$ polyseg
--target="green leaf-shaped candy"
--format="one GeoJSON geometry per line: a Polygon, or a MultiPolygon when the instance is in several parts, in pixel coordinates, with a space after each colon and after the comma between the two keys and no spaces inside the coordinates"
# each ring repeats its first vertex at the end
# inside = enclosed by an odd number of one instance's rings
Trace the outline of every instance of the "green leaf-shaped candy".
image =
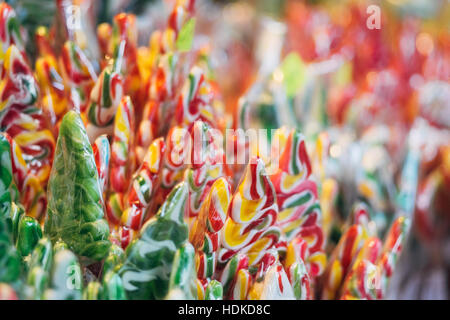
{"type": "Polygon", "coordinates": [[[79,115],[73,111],[69,111],[64,117],[60,126],[54,161],[49,181],[48,192],[48,209],[45,224],[45,233],[49,235],[53,242],[62,239],[72,251],[84,259],[97,261],[103,259],[108,253],[110,245],[108,224],[104,218],[103,201],[95,162],[92,149],[82,121],[79,115]]]}
{"type": "Polygon", "coordinates": [[[188,235],[188,228],[183,219],[188,199],[188,186],[183,181],[173,189],[156,215],[143,226],[141,232],[141,237],[132,242],[127,248],[126,253],[126,259],[123,265],[119,271],[128,299],[164,299],[168,293],[169,281],[173,262],[176,251],[180,248],[187,239],[188,235]]]}

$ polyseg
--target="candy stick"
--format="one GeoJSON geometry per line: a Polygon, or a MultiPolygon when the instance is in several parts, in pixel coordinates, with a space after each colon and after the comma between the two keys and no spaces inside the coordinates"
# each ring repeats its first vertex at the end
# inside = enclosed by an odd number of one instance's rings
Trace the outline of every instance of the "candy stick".
{"type": "Polygon", "coordinates": [[[408,236],[411,224],[410,218],[402,216],[399,216],[393,223],[386,237],[382,253],[377,263],[379,269],[380,283],[380,289],[378,295],[379,299],[383,298],[386,294],[389,282],[401,253],[406,242],[407,236],[408,236]]]}
{"type": "Polygon", "coordinates": [[[170,276],[168,297],[173,297],[173,291],[178,290],[181,294],[185,300],[192,300],[197,298],[196,290],[197,290],[196,283],[197,285],[195,274],[195,251],[193,246],[188,242],[186,242],[178,249],[175,255],[173,262],[171,274],[170,276]]]}
{"type": "Polygon", "coordinates": [[[367,298],[369,293],[374,290],[368,286],[373,284],[367,280],[372,271],[372,265],[374,268],[380,254],[382,245],[381,241],[376,237],[368,237],[365,241],[356,257],[355,257],[350,270],[344,281],[342,289],[342,299],[346,299],[352,296],[360,299],[367,298]]]}
{"type": "Polygon", "coordinates": [[[20,147],[27,162],[31,173],[37,176],[41,182],[45,184],[48,178],[51,166],[54,150],[54,139],[51,132],[44,128],[44,119],[41,110],[35,106],[38,95],[38,87],[30,69],[19,50],[13,44],[6,52],[3,66],[2,77],[0,85],[0,93],[2,102],[0,104],[0,127],[10,135],[20,147]]]}
{"type": "Polygon", "coordinates": [[[65,86],[56,57],[50,45],[48,31],[45,27],[39,27],[36,32],[35,36],[38,46],[40,55],[36,61],[35,66],[36,77],[40,88],[42,108],[44,113],[49,121],[50,128],[51,128],[55,137],[57,137],[57,131],[60,120],[68,108],[69,102],[66,96],[65,86]]]}
{"type": "Polygon", "coordinates": [[[24,52],[24,43],[23,38],[18,19],[14,10],[6,3],[2,2],[0,5],[0,27],[1,31],[0,34],[0,42],[1,46],[0,51],[0,60],[2,64],[3,62],[4,54],[11,45],[15,45],[19,50],[20,52],[24,52]]]}
{"type": "Polygon", "coordinates": [[[84,113],[88,106],[90,93],[94,85],[97,80],[97,76],[91,63],[84,53],[74,41],[66,41],[62,49],[59,63],[61,72],[70,90],[69,98],[73,109],[77,110],[84,113]]]}
{"type": "Polygon", "coordinates": [[[183,220],[185,213],[188,196],[188,186],[184,183],[179,183],[172,191],[165,202],[156,215],[143,226],[140,232],[141,236],[130,244],[126,251],[126,259],[119,273],[122,278],[125,290],[129,299],[162,299],[167,295],[169,287],[169,279],[174,257],[176,252],[185,242],[188,236],[188,229],[183,220]]]}
{"type": "Polygon", "coordinates": [[[20,194],[20,203],[24,205],[27,215],[34,217],[38,219],[45,213],[47,202],[46,195],[38,178],[34,174],[30,173],[22,154],[21,150],[14,140],[6,133],[1,133],[1,135],[8,140],[10,147],[11,161],[15,184],[20,194]]]}
{"type": "Polygon", "coordinates": [[[165,151],[165,144],[163,138],[158,138],[151,144],[140,168],[133,176],[130,189],[127,195],[127,206],[121,217],[121,225],[127,229],[121,228],[121,233],[120,237],[122,246],[125,248],[128,244],[134,238],[133,234],[140,229],[146,218],[146,214],[150,209],[152,196],[159,183],[158,182],[158,177],[161,167],[162,162],[161,160],[165,151]]]}
{"type": "Polygon", "coordinates": [[[187,81],[184,84],[180,97],[179,97],[174,119],[175,119],[177,125],[188,127],[198,120],[202,120],[212,126],[215,122],[213,110],[211,106],[212,100],[212,96],[211,89],[202,70],[198,67],[194,66],[189,73],[187,81]]]}
{"type": "Polygon", "coordinates": [[[361,260],[355,267],[348,276],[343,288],[344,288],[342,297],[340,298],[343,300],[362,300],[360,299],[374,300],[378,299],[379,296],[376,289],[376,278],[379,274],[378,269],[374,264],[367,260],[361,260]]]}
{"type": "Polygon", "coordinates": [[[103,219],[102,196],[92,148],[90,144],[83,124],[79,115],[73,111],[69,111],[63,118],[59,133],[55,158],[48,189],[48,213],[45,223],[45,233],[49,235],[53,242],[61,238],[77,255],[85,259],[99,261],[107,255],[110,245],[108,223],[103,219]]]}
{"type": "Polygon", "coordinates": [[[110,195],[111,199],[107,203],[108,220],[114,224],[118,224],[123,210],[123,201],[124,193],[127,191],[131,174],[134,170],[134,156],[133,152],[134,138],[134,108],[129,96],[125,96],[120,102],[114,122],[114,136],[111,149],[112,153],[111,160],[111,165],[109,175],[110,195]]]}
{"type": "Polygon", "coordinates": [[[76,257],[70,250],[62,249],[57,252],[54,252],[53,266],[51,272],[51,279],[49,288],[45,290],[43,297],[46,300],[73,300],[80,299],[82,295],[82,274],[76,257]]]}
{"type": "Polygon", "coordinates": [[[310,271],[310,276],[314,278],[322,273],[325,267],[324,238],[322,226],[322,214],[318,198],[317,187],[314,181],[309,178],[311,171],[311,166],[305,145],[303,135],[297,130],[291,130],[284,145],[280,148],[281,154],[279,161],[280,170],[270,177],[277,194],[277,200],[280,211],[277,221],[277,225],[281,228],[286,236],[288,242],[299,235],[307,240],[309,255],[305,261],[310,271]]]}
{"type": "Polygon", "coordinates": [[[322,293],[322,299],[335,299],[347,274],[350,270],[351,265],[354,258],[359,251],[367,237],[366,230],[360,225],[353,225],[347,230],[341,238],[338,244],[333,252],[324,275],[324,287],[322,293]]]}
{"type": "Polygon", "coordinates": [[[106,135],[101,135],[95,140],[93,146],[92,144],[93,153],[97,169],[97,173],[99,178],[99,183],[103,195],[106,190],[106,187],[108,183],[109,169],[110,158],[111,154],[111,150],[109,141],[106,135]]]}
{"type": "Polygon", "coordinates": [[[221,177],[214,182],[208,194],[201,207],[199,216],[194,222],[190,234],[190,240],[196,249],[197,276],[201,279],[211,278],[215,272],[216,264],[216,256],[219,246],[219,233],[225,222],[230,198],[231,188],[229,184],[225,178],[221,177]]]}
{"type": "Polygon", "coordinates": [[[243,290],[236,289],[236,293],[240,295],[238,296],[248,293],[248,291],[250,284],[247,285],[241,280],[250,279],[247,275],[248,263],[249,259],[247,255],[238,253],[231,258],[226,265],[223,270],[220,277],[220,281],[223,287],[224,297],[228,297],[233,296],[235,286],[240,278],[240,284],[244,286],[243,290]],[[244,271],[240,274],[238,273],[242,270],[244,271]]]}
{"type": "Polygon", "coordinates": [[[124,62],[122,65],[122,72],[124,75],[124,90],[132,96],[134,103],[138,102],[137,94],[141,85],[141,78],[137,62],[137,39],[136,18],[133,14],[120,13],[114,17],[114,22],[112,32],[111,43],[112,47],[110,50],[112,51],[114,59],[121,59],[117,56],[120,54],[120,46],[124,45],[124,62]]]}
{"type": "Polygon", "coordinates": [[[108,271],[104,276],[102,282],[101,299],[106,300],[126,300],[126,295],[122,280],[120,276],[116,272],[112,271],[108,271]]]}
{"type": "Polygon", "coordinates": [[[115,61],[104,68],[93,88],[90,95],[90,104],[87,113],[89,122],[88,127],[91,139],[95,139],[98,134],[105,130],[113,124],[115,114],[122,99],[124,93],[122,76],[120,74],[118,69],[120,64],[118,61],[115,61]]]}
{"type": "Polygon", "coordinates": [[[250,162],[236,191],[232,198],[228,211],[228,216],[221,234],[221,239],[222,249],[220,250],[218,259],[220,263],[224,263],[234,255],[239,252],[246,253],[249,255],[249,266],[255,269],[266,251],[278,242],[280,235],[280,230],[274,225],[277,219],[278,209],[275,191],[271,182],[265,171],[264,164],[260,158],[253,157],[250,162]]]}
{"type": "Polygon", "coordinates": [[[282,265],[278,262],[270,267],[264,277],[264,280],[259,282],[255,282],[250,290],[248,297],[251,300],[291,300],[295,299],[294,291],[291,285],[282,265]]]}
{"type": "Polygon", "coordinates": [[[297,300],[312,300],[311,280],[309,276],[308,272],[303,260],[299,260],[291,264],[287,269],[287,274],[291,285],[294,292],[294,295],[297,300]]]}

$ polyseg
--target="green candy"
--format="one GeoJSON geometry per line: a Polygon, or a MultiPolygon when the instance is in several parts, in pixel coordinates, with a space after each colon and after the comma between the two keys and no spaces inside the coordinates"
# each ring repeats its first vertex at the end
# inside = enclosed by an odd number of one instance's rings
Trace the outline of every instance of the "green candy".
{"type": "Polygon", "coordinates": [[[11,213],[15,216],[18,212],[18,208],[14,204],[13,200],[15,200],[14,191],[15,185],[13,179],[11,159],[9,142],[3,134],[0,134],[0,282],[10,283],[16,281],[20,275],[21,263],[20,257],[14,245],[14,224],[11,218],[11,213]]]}
{"type": "Polygon", "coordinates": [[[125,259],[125,255],[124,251],[121,247],[114,244],[112,244],[109,250],[108,256],[106,258],[103,265],[103,269],[102,274],[105,275],[110,271],[116,271],[120,268],[122,264],[125,259]]]}
{"type": "Polygon", "coordinates": [[[89,282],[85,289],[84,289],[82,297],[83,300],[97,300],[100,298],[101,292],[101,284],[97,281],[92,281],[90,282],[89,282]]]}
{"type": "Polygon", "coordinates": [[[40,266],[36,266],[29,270],[26,281],[27,288],[26,289],[26,295],[27,299],[40,300],[42,299],[45,290],[48,284],[49,280],[49,273],[40,266]]]}
{"type": "Polygon", "coordinates": [[[18,230],[17,244],[16,245],[18,250],[22,257],[28,256],[32,251],[38,242],[42,237],[42,230],[40,225],[37,220],[32,217],[28,216],[22,216],[19,223],[18,230]]]}
{"type": "Polygon", "coordinates": [[[129,299],[164,299],[168,292],[170,275],[176,251],[184,244],[188,237],[188,228],[183,219],[188,199],[188,187],[186,183],[182,182],[173,189],[156,215],[143,226],[141,232],[141,237],[135,240],[127,247],[126,254],[126,259],[122,267],[120,268],[119,273],[122,278],[125,290],[129,299]]]}
{"type": "Polygon", "coordinates": [[[42,299],[45,290],[48,284],[49,280],[49,276],[51,269],[53,254],[52,243],[46,236],[38,241],[31,254],[28,265],[30,271],[28,273],[26,281],[27,287],[27,292],[26,296],[30,299],[42,299]]]}
{"type": "Polygon", "coordinates": [[[223,289],[222,285],[219,281],[213,280],[211,280],[208,284],[205,291],[205,300],[223,300],[223,289]]]}
{"type": "Polygon", "coordinates": [[[52,170],[50,175],[48,189],[48,207],[45,225],[45,233],[49,235],[53,242],[62,239],[73,252],[88,262],[101,260],[107,255],[110,246],[108,225],[104,217],[102,195],[92,149],[82,121],[79,115],[73,111],[69,111],[64,117],[60,127],[52,170]]]}
{"type": "Polygon", "coordinates": [[[77,300],[82,298],[82,273],[77,258],[74,253],[69,250],[61,250],[53,254],[54,258],[51,273],[50,289],[45,290],[43,298],[47,300],[77,300]]]}
{"type": "Polygon", "coordinates": [[[24,214],[24,209],[21,205],[17,205],[17,204],[13,202],[11,206],[10,217],[11,222],[12,226],[13,238],[13,242],[15,243],[17,242],[19,227],[19,223],[21,219],[24,214]]]}
{"type": "Polygon", "coordinates": [[[113,271],[109,271],[104,275],[102,283],[102,288],[101,299],[108,300],[126,300],[126,294],[121,277],[117,273],[113,271]]]}
{"type": "Polygon", "coordinates": [[[167,299],[172,299],[177,297],[181,297],[185,300],[193,300],[197,298],[196,287],[195,253],[194,247],[188,242],[185,242],[181,248],[177,250],[173,263],[169,286],[169,293],[167,299]]]}

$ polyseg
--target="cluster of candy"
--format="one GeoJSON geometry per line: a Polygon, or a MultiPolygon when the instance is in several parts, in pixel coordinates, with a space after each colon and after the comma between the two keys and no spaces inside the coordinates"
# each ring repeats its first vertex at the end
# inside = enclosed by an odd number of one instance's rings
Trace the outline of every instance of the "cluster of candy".
{"type": "MultiPolygon", "coordinates": [[[[101,23],[96,30],[101,56],[97,62],[86,52],[81,33],[73,34],[66,25],[62,41],[55,36],[56,31],[40,28],[35,32],[39,51],[34,76],[24,52],[20,29],[14,11],[5,3],[0,4],[2,57],[0,117],[1,130],[0,141],[0,297],[32,299],[310,299],[379,299],[385,297],[389,282],[408,235],[413,214],[419,163],[418,151],[411,147],[405,158],[399,190],[395,190],[395,215],[389,215],[390,183],[382,173],[390,158],[385,156],[388,142],[364,131],[361,139],[345,139],[345,132],[323,131],[309,140],[299,129],[290,129],[277,111],[292,103],[293,96],[284,94],[281,82],[269,95],[276,96],[270,110],[276,114],[276,124],[267,112],[253,112],[252,96],[243,96],[235,129],[248,129],[256,124],[277,129],[266,142],[271,145],[271,159],[234,135],[234,155],[244,150],[248,160],[245,165],[228,166],[222,138],[228,125],[218,91],[206,68],[204,51],[192,45],[195,22],[193,0],[177,1],[164,30],[152,33],[148,47],[138,47],[136,17],[125,13],[115,15],[112,25],[101,23]],[[363,166],[357,163],[380,153],[375,165],[363,166]],[[344,157],[357,149],[360,158],[344,157]]],[[[440,180],[448,176],[448,171],[439,171],[440,180]]],[[[268,82],[277,82],[276,70],[268,82]]]]}

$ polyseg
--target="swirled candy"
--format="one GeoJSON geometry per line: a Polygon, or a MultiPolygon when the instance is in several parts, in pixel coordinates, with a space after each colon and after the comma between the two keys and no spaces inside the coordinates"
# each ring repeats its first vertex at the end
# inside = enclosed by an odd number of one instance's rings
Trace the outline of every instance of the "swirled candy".
{"type": "Polygon", "coordinates": [[[9,142],[11,158],[12,170],[15,184],[20,194],[19,200],[24,207],[28,215],[38,219],[42,217],[45,212],[47,203],[46,195],[38,178],[30,172],[24,159],[20,148],[12,138],[6,133],[1,133],[2,139],[4,138],[9,142]]]}
{"type": "Polygon", "coordinates": [[[284,269],[282,265],[279,262],[271,266],[264,277],[263,281],[255,282],[250,290],[248,298],[251,300],[294,300],[295,298],[294,292],[284,269]]]}
{"type": "Polygon", "coordinates": [[[223,289],[222,285],[219,281],[213,280],[211,280],[208,284],[205,291],[205,300],[222,300],[223,298],[223,289]]]}
{"type": "Polygon", "coordinates": [[[0,42],[1,46],[0,50],[1,52],[1,56],[0,60],[1,62],[6,51],[11,45],[15,45],[21,52],[24,52],[24,43],[20,26],[19,21],[15,12],[7,3],[3,2],[0,5],[0,42]]]}
{"type": "Polygon", "coordinates": [[[183,87],[177,106],[175,113],[175,118],[176,124],[186,127],[192,125],[196,120],[201,120],[211,125],[215,125],[214,110],[211,106],[212,100],[212,95],[211,90],[203,72],[199,67],[194,66],[189,73],[188,78],[183,87]]]}
{"type": "MultiPolygon", "coordinates": [[[[109,182],[110,190],[114,203],[116,197],[123,198],[124,194],[127,191],[131,174],[134,170],[134,155],[133,151],[134,141],[134,108],[129,96],[124,96],[120,103],[114,121],[114,136],[111,148],[111,162],[109,176],[109,182]]],[[[119,206],[111,204],[108,201],[107,205],[108,219],[111,223],[118,224],[123,208],[119,206]]],[[[123,199],[117,202],[123,205],[123,199]]]]}
{"type": "Polygon", "coordinates": [[[85,288],[84,288],[82,296],[82,300],[97,300],[100,298],[101,292],[101,284],[97,281],[92,281],[90,282],[89,282],[85,288]]]}
{"type": "Polygon", "coordinates": [[[250,288],[250,282],[251,278],[248,272],[248,263],[249,259],[247,255],[238,253],[231,258],[225,266],[222,271],[220,277],[220,281],[223,287],[224,297],[237,296],[242,297],[247,295],[250,288]],[[238,281],[240,286],[235,290],[236,285],[238,281]]]}
{"type": "Polygon", "coordinates": [[[19,49],[13,45],[6,52],[3,68],[0,90],[1,101],[0,106],[0,130],[5,131],[13,138],[20,147],[31,173],[37,176],[41,182],[46,183],[48,178],[52,162],[54,150],[54,139],[52,134],[49,130],[44,128],[44,119],[41,110],[35,105],[38,97],[38,86],[28,65],[19,49]]]}
{"type": "Polygon", "coordinates": [[[339,291],[346,276],[350,270],[353,260],[361,248],[367,236],[366,230],[360,225],[352,225],[344,234],[341,238],[332,255],[324,275],[324,287],[322,293],[322,299],[333,299],[337,298],[338,291],[339,291]]]}
{"type": "Polygon", "coordinates": [[[179,183],[172,191],[156,215],[143,226],[140,233],[140,238],[135,240],[127,247],[126,254],[126,259],[123,265],[119,271],[128,299],[161,299],[165,298],[168,292],[170,275],[176,251],[184,244],[188,237],[188,229],[183,219],[185,213],[188,196],[188,189],[186,183],[179,183]]]}
{"type": "Polygon", "coordinates": [[[103,69],[103,70],[91,91],[90,98],[90,104],[87,111],[87,114],[90,126],[87,127],[90,132],[90,137],[95,140],[98,130],[97,128],[104,128],[112,125],[115,115],[124,92],[123,87],[123,81],[122,77],[117,69],[118,67],[112,63],[103,69]]]}
{"type": "Polygon", "coordinates": [[[275,188],[277,196],[276,198],[280,211],[278,215],[277,224],[283,231],[287,238],[288,243],[298,235],[307,240],[309,253],[306,262],[310,270],[310,275],[313,278],[321,274],[325,268],[324,237],[322,226],[322,214],[319,202],[316,183],[309,177],[311,173],[311,166],[307,152],[303,135],[297,130],[291,130],[284,145],[280,150],[281,154],[279,161],[279,171],[270,177],[275,188]]]}
{"type": "Polygon", "coordinates": [[[409,217],[399,216],[393,223],[386,237],[382,252],[377,264],[380,271],[380,281],[381,289],[380,296],[383,297],[385,296],[388,284],[395,268],[399,257],[402,251],[408,235],[411,224],[409,217]]]}
{"type": "Polygon", "coordinates": [[[43,294],[48,285],[53,259],[53,254],[52,243],[48,237],[41,238],[32,251],[28,265],[28,269],[29,269],[26,280],[27,288],[27,298],[32,299],[39,300],[43,298],[43,294]]]}
{"type": "Polygon", "coordinates": [[[275,226],[278,212],[275,190],[265,170],[263,161],[259,158],[255,157],[250,162],[228,208],[228,216],[221,234],[221,242],[222,248],[219,252],[219,262],[225,262],[238,252],[246,253],[249,258],[249,266],[255,269],[267,250],[277,243],[281,233],[278,227],[275,226]]]}
{"type": "Polygon", "coordinates": [[[105,192],[106,186],[108,182],[109,170],[109,166],[111,154],[111,150],[109,141],[106,135],[101,135],[95,140],[93,146],[92,144],[93,153],[97,169],[98,176],[102,194],[105,192]]]}
{"type": "Polygon", "coordinates": [[[380,254],[382,243],[377,237],[370,237],[365,240],[363,245],[352,263],[352,266],[345,279],[341,290],[342,294],[340,299],[347,299],[350,294],[353,298],[364,299],[368,298],[371,299],[376,299],[378,294],[372,296],[372,294],[380,290],[371,290],[371,284],[375,288],[376,283],[371,283],[376,278],[370,279],[367,277],[374,277],[378,275],[378,272],[376,267],[376,263],[380,254]]]}
{"type": "Polygon", "coordinates": [[[63,118],[59,133],[55,158],[48,189],[48,213],[45,223],[45,233],[49,235],[53,242],[62,239],[78,255],[87,259],[100,260],[106,256],[110,247],[108,223],[103,218],[102,196],[93,152],[80,116],[75,111],[69,111],[63,118]]]}
{"type": "Polygon", "coordinates": [[[84,113],[88,106],[90,93],[94,85],[97,80],[97,76],[91,63],[84,53],[76,43],[72,41],[65,42],[61,52],[60,60],[61,72],[70,90],[69,99],[74,109],[84,113]]]}
{"type": "Polygon", "coordinates": [[[197,289],[196,284],[197,284],[195,274],[195,251],[193,246],[187,241],[182,247],[178,249],[175,255],[173,262],[172,269],[170,277],[169,286],[169,291],[168,295],[169,297],[173,296],[173,291],[179,291],[185,300],[192,300],[197,298],[196,293],[197,289]]]}
{"type": "Polygon", "coordinates": [[[35,37],[39,52],[39,56],[35,63],[35,71],[41,94],[42,109],[48,120],[50,127],[52,130],[55,137],[57,137],[57,130],[62,117],[69,107],[69,102],[66,95],[64,81],[60,71],[56,56],[51,46],[47,28],[41,26],[36,30],[35,37]]]}
{"type": "Polygon", "coordinates": [[[121,217],[121,225],[125,228],[121,228],[121,233],[120,237],[122,245],[125,248],[128,244],[134,238],[133,234],[140,229],[146,218],[146,215],[150,209],[152,196],[158,185],[158,177],[162,162],[162,157],[165,151],[165,143],[163,138],[157,138],[149,147],[143,162],[140,168],[133,176],[130,188],[126,198],[126,208],[121,217]]]}

